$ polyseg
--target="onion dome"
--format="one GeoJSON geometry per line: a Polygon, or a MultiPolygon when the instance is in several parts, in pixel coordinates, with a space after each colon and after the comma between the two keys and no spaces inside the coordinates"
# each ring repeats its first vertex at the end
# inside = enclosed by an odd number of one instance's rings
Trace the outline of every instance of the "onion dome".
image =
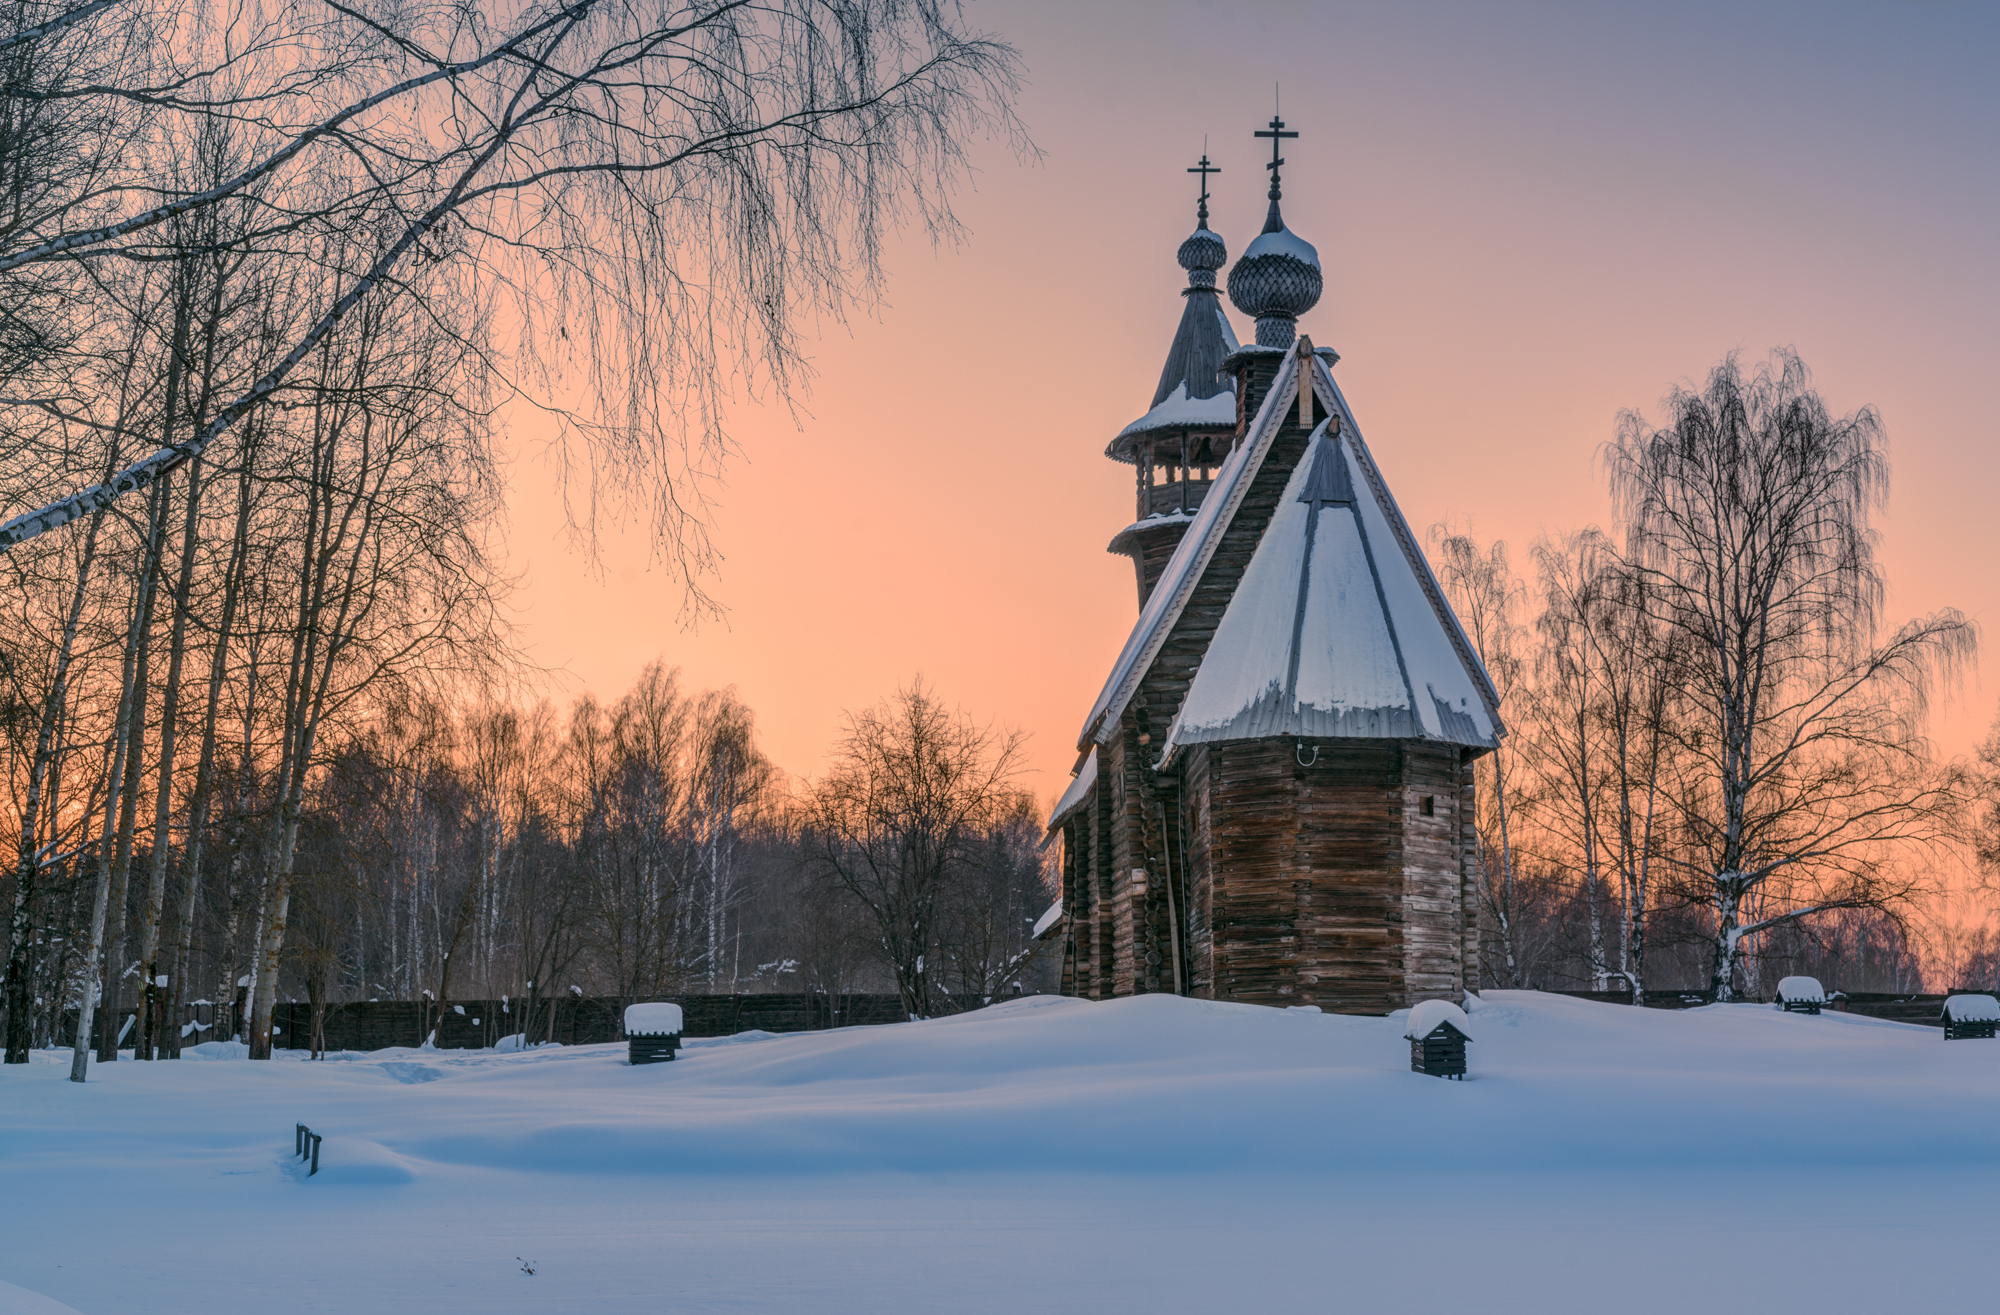
{"type": "Polygon", "coordinates": [[[1323,292],[1323,275],[1315,247],[1289,231],[1280,212],[1279,138],[1297,136],[1284,130],[1281,119],[1272,119],[1272,130],[1255,135],[1273,138],[1273,160],[1268,166],[1272,175],[1266,225],[1229,273],[1227,287],[1229,298],[1240,311],[1256,319],[1256,340],[1259,347],[1287,347],[1296,339],[1296,318],[1315,307],[1323,292]]]}
{"type": "Polygon", "coordinates": [[[1214,289],[1216,281],[1216,271],[1222,268],[1227,259],[1226,245],[1221,237],[1204,226],[1198,229],[1181,244],[1177,252],[1178,263],[1187,272],[1190,289],[1200,288],[1214,289]]]}

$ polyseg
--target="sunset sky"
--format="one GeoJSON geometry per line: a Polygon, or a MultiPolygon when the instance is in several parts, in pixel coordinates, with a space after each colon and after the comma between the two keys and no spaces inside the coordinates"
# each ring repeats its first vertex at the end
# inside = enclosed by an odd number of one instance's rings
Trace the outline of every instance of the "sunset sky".
{"type": "MultiPolygon", "coordinates": [[[[2000,483],[1992,410],[2000,336],[2000,8],[1974,4],[1000,3],[981,0],[969,20],[1018,46],[1029,78],[1017,108],[1043,157],[1023,163],[999,140],[975,148],[979,173],[958,201],[967,241],[939,251],[915,234],[891,248],[884,307],[820,338],[803,430],[778,406],[744,406],[732,425],[743,450],[715,511],[726,621],[683,630],[675,576],[648,563],[640,534],[607,537],[601,577],[567,549],[533,430],[515,433],[510,547],[525,581],[516,618],[532,659],[567,672],[550,693],[616,695],[653,656],[678,664],[693,687],[734,685],[758,715],[764,749],[791,774],[819,773],[842,718],[920,673],[978,718],[1030,732],[1031,786],[1046,799],[1065,785],[1082,719],[1137,612],[1131,564],[1103,547],[1133,517],[1131,471],[1102,457],[1107,440],[1148,405],[1181,304],[1174,250],[1194,225],[1193,164],[1204,146],[1220,166],[1211,221],[1236,257],[1262,224],[1265,144],[1253,141],[1280,83],[1288,128],[1285,217],[1321,253],[1328,291],[1301,329],[1343,355],[1336,374],[1407,517],[1419,530],[1450,517],[1507,542],[1523,572],[1532,538],[1609,517],[1596,455],[1625,407],[1656,408],[1669,384],[1697,380],[1732,348],[1757,361],[1775,344],[1796,346],[1834,407],[1880,409],[1895,462],[1890,513],[1879,521],[1892,621],[1949,605],[1968,611],[2000,643],[1994,499],[2000,483]]],[[[1992,653],[1936,720],[1942,748],[1968,753],[1992,720],[2000,685],[1992,653]]]]}

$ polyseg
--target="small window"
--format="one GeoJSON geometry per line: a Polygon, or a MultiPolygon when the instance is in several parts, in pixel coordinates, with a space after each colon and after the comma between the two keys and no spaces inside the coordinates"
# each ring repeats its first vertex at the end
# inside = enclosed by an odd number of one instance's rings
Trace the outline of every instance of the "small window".
{"type": "Polygon", "coordinates": [[[1428,817],[1435,815],[1435,796],[1427,795],[1419,797],[1419,810],[1421,815],[1428,817]]]}

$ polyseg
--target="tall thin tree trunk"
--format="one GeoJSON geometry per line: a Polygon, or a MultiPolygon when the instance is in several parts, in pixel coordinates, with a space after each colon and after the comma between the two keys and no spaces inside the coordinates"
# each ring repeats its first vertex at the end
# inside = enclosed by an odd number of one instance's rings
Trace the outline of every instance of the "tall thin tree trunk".
{"type": "Polygon", "coordinates": [[[201,478],[201,457],[189,463],[180,566],[175,586],[167,672],[163,690],[150,874],[142,924],[141,962],[144,988],[144,1028],[134,1052],[137,1058],[152,1059],[165,1044],[163,1037],[171,1022],[165,1015],[165,989],[161,986],[160,951],[165,929],[165,900],[170,859],[173,788],[182,670],[186,646],[188,609],[197,539],[201,478]]]}
{"type": "MultiPolygon", "coordinates": [[[[121,667],[121,692],[107,776],[104,824],[98,847],[98,871],[84,975],[84,989],[73,1053],[71,1081],[85,1082],[95,1014],[105,993],[103,978],[118,971],[106,968],[105,941],[113,896],[122,899],[122,888],[117,888],[114,852],[118,821],[122,811],[126,762],[132,751],[131,727],[139,697],[134,685],[138,650],[137,637],[148,585],[143,576],[136,586],[132,624],[121,667]]],[[[115,997],[105,1031],[112,1059],[116,1058],[115,997]]],[[[116,960],[118,947],[109,958],[116,960]]]]}
{"type": "Polygon", "coordinates": [[[67,703],[69,672],[104,513],[101,509],[92,515],[86,535],[72,599],[58,648],[51,687],[42,711],[21,819],[14,903],[9,925],[9,945],[4,988],[8,1018],[5,1063],[27,1063],[32,1042],[32,950],[34,942],[34,902],[40,889],[41,853],[39,848],[46,788],[51,835],[60,835],[55,796],[56,733],[67,703]]]}
{"type": "Polygon", "coordinates": [[[122,1008],[123,980],[129,970],[125,964],[127,919],[126,901],[136,827],[139,786],[142,778],[154,592],[160,568],[171,473],[155,483],[149,519],[149,536],[137,592],[138,597],[131,637],[132,661],[124,737],[123,778],[108,903],[104,1003],[110,1014],[99,1056],[100,1062],[115,1062],[120,1030],[115,1021],[122,1008]]]}

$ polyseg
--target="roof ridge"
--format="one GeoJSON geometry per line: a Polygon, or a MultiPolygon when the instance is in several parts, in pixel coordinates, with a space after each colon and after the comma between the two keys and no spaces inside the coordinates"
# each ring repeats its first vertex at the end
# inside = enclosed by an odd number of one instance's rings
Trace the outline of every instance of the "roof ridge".
{"type": "Polygon", "coordinates": [[[1419,584],[1444,627],[1449,641],[1487,704],[1487,712],[1493,724],[1495,741],[1505,737],[1506,729],[1498,709],[1499,697],[1487,670],[1443,592],[1428,561],[1381,474],[1342,393],[1324,362],[1315,356],[1313,378],[1315,392],[1330,411],[1337,408],[1342,417],[1345,436],[1351,438],[1355,459],[1419,584]]]}

